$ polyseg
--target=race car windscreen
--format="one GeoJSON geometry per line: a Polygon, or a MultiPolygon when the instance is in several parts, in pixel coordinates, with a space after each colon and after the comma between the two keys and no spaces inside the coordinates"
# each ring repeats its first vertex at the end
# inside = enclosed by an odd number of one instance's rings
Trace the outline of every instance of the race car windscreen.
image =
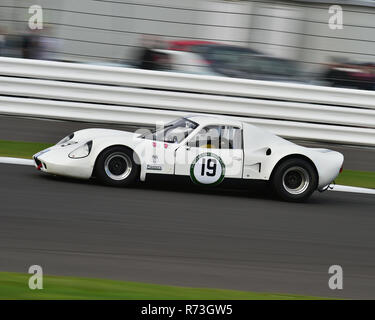
{"type": "Polygon", "coordinates": [[[152,140],[168,142],[169,143],[179,143],[186,138],[187,138],[192,131],[197,128],[198,124],[194,122],[184,118],[182,118],[169,123],[162,127],[157,129],[151,133],[147,133],[142,136],[143,138],[152,140]]]}

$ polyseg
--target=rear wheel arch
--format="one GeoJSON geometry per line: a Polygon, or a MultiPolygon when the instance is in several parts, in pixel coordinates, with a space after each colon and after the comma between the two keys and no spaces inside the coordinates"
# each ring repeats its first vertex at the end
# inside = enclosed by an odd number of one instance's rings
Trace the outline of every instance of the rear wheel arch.
{"type": "Polygon", "coordinates": [[[317,190],[319,177],[314,163],[306,156],[292,154],[294,155],[289,155],[279,160],[275,166],[269,181],[273,192],[280,198],[287,201],[299,202],[307,200],[311,196],[313,192],[317,190]]]}
{"type": "Polygon", "coordinates": [[[271,181],[277,168],[278,167],[284,162],[287,160],[292,159],[301,159],[306,161],[310,163],[310,165],[314,168],[315,172],[319,184],[319,178],[318,171],[315,165],[311,159],[304,155],[300,154],[291,154],[282,158],[277,162],[272,171],[269,180],[271,181]]]}

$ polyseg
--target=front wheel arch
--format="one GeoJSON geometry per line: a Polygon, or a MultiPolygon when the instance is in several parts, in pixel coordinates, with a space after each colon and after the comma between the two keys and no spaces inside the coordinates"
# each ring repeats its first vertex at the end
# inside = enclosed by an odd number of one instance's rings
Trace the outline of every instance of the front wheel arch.
{"type": "Polygon", "coordinates": [[[140,179],[141,166],[139,161],[139,157],[135,151],[131,148],[126,145],[112,145],[105,148],[98,153],[95,160],[92,177],[96,178],[103,183],[108,185],[119,186],[123,186],[132,184],[140,179]],[[106,159],[111,156],[111,153],[116,154],[117,153],[123,154],[123,158],[127,156],[132,165],[130,169],[130,175],[120,179],[117,179],[112,176],[109,176],[103,167],[105,165],[106,159]]]}
{"type": "Polygon", "coordinates": [[[98,159],[101,154],[112,148],[117,147],[121,147],[127,149],[133,153],[135,157],[136,164],[140,166],[141,168],[141,164],[140,159],[137,153],[131,148],[125,145],[119,144],[114,144],[116,145],[111,145],[101,150],[96,156],[93,168],[92,177],[94,177],[98,159]]]}

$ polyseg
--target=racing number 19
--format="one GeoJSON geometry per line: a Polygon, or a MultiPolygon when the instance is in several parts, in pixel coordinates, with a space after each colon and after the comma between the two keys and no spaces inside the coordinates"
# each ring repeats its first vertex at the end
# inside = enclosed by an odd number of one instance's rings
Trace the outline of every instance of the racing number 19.
{"type": "Polygon", "coordinates": [[[215,176],[216,174],[217,163],[215,159],[211,159],[211,158],[207,160],[207,171],[206,168],[206,159],[203,159],[202,161],[201,176],[204,176],[205,174],[210,177],[215,176]]]}

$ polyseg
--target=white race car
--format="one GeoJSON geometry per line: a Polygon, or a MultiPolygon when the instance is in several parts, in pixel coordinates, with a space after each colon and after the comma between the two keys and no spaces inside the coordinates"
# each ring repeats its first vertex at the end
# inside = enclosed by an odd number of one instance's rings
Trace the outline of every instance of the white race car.
{"type": "Polygon", "coordinates": [[[87,129],[74,132],[53,146],[34,155],[34,159],[37,169],[51,174],[87,179],[95,177],[105,184],[116,186],[127,186],[138,180],[143,181],[151,174],[162,174],[178,176],[189,176],[194,183],[204,185],[218,185],[225,179],[243,179],[266,180],[280,198],[291,201],[304,201],[316,190],[325,190],[342,170],[344,158],[341,153],[324,149],[302,147],[255,126],[226,118],[196,115],[178,119],[153,131],[129,132],[106,129],[87,129]]]}

